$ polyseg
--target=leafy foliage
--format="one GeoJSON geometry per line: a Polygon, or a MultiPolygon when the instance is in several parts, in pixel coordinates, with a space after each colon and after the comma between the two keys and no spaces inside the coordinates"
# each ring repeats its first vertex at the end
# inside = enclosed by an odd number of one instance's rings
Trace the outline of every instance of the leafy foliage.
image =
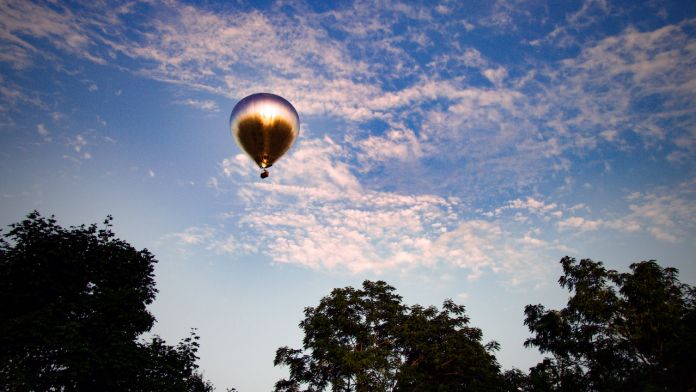
{"type": "Polygon", "coordinates": [[[443,304],[443,308],[440,312],[434,307],[423,308],[417,305],[412,306],[402,322],[398,331],[400,344],[404,359],[398,377],[397,390],[416,391],[428,390],[449,391],[467,390],[478,391],[497,390],[500,380],[499,367],[495,358],[490,352],[499,349],[499,344],[494,341],[481,346],[482,333],[480,329],[468,326],[470,320],[465,314],[464,306],[455,304],[452,300],[446,300],[443,304]]]}
{"type": "MultiPolygon", "coordinates": [[[[446,299],[441,307],[406,306],[393,287],[382,281],[364,281],[361,288],[336,288],[315,307],[306,307],[300,327],[304,330],[303,349],[281,347],[276,351],[275,366],[289,366],[289,377],[276,382],[276,392],[325,391],[620,391],[696,391],[696,288],[679,282],[677,270],[648,261],[632,264],[628,274],[606,269],[601,262],[564,257],[561,261],[563,272],[558,283],[571,293],[565,309],[548,310],[542,305],[526,305],[524,323],[534,335],[524,343],[549,355],[526,374],[514,368],[501,374],[494,352],[500,347],[495,341],[482,345],[482,330],[470,326],[464,307],[446,299]]],[[[156,336],[147,342],[139,338],[151,329],[155,320],[146,307],[155,299],[154,257],[148,250],[137,250],[111,232],[111,217],[107,218],[102,229],[95,225],[64,228],[34,211],[0,238],[0,373],[0,390],[23,391],[41,390],[158,391],[204,392],[214,390],[198,371],[198,337],[194,331],[174,347],[156,336]]]]}
{"type": "Polygon", "coordinates": [[[533,390],[573,391],[592,390],[685,390],[696,387],[696,292],[694,288],[679,282],[677,269],[662,268],[654,260],[632,264],[630,274],[605,269],[602,263],[583,258],[578,264],[574,258],[566,257],[561,260],[564,274],[559,279],[560,285],[573,293],[564,309],[547,311],[542,305],[528,305],[525,309],[525,323],[534,335],[524,343],[528,347],[538,347],[541,352],[553,354],[530,371],[529,382],[533,390]]]}
{"type": "Polygon", "coordinates": [[[195,362],[199,359],[196,354],[199,347],[199,338],[193,330],[190,336],[184,339],[175,347],[169,346],[160,338],[156,336],[148,344],[141,344],[145,358],[141,379],[137,388],[144,391],[169,391],[204,392],[213,390],[212,386],[203,380],[197,372],[198,366],[195,362]]]}
{"type": "Polygon", "coordinates": [[[174,349],[156,336],[150,343],[139,341],[137,337],[151,329],[155,320],[145,307],[155,299],[156,291],[153,273],[155,258],[147,249],[139,251],[123,240],[117,239],[111,229],[111,217],[107,218],[101,230],[95,225],[63,228],[52,218],[45,218],[33,211],[24,221],[11,225],[11,229],[0,242],[0,335],[0,384],[7,390],[80,390],[125,391],[169,390],[174,391],[205,391],[213,389],[196,373],[197,336],[185,339],[174,349]]]}
{"type": "MultiPolygon", "coordinates": [[[[424,308],[417,305],[410,307],[403,305],[394,288],[381,281],[375,282],[365,281],[361,290],[350,287],[334,289],[329,296],[322,298],[318,306],[305,308],[305,318],[299,325],[304,330],[303,350],[282,347],[277,350],[274,365],[288,365],[291,377],[276,382],[275,391],[402,391],[425,390],[445,391],[456,390],[493,390],[501,382],[498,363],[480,342],[482,334],[479,329],[468,326],[469,320],[464,313],[464,307],[445,300],[442,312],[433,307],[424,308]]],[[[498,345],[493,342],[488,348],[493,349],[498,345]]]]}

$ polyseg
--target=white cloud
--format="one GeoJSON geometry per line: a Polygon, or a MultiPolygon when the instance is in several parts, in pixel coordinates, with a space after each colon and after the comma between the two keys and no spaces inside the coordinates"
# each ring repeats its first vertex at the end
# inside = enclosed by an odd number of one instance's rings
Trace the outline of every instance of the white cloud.
{"type": "Polygon", "coordinates": [[[547,245],[547,242],[543,240],[536,238],[533,237],[528,234],[525,234],[523,238],[520,241],[522,244],[534,246],[543,246],[547,245]]]}
{"type": "Polygon", "coordinates": [[[170,236],[181,242],[182,244],[191,245],[199,244],[210,238],[214,235],[214,229],[207,227],[205,228],[190,228],[185,230],[184,232],[171,234],[170,236]]]}
{"type": "Polygon", "coordinates": [[[362,164],[362,170],[370,169],[371,162],[395,162],[419,159],[423,154],[423,149],[420,141],[412,130],[402,127],[398,129],[391,128],[384,136],[369,136],[356,142],[355,144],[358,150],[357,155],[362,164]]]}
{"type": "Polygon", "coordinates": [[[175,102],[182,105],[190,106],[207,112],[217,112],[220,110],[218,105],[215,101],[209,100],[204,100],[187,99],[187,100],[179,101],[175,102]]]}
{"type": "Polygon", "coordinates": [[[41,123],[37,125],[37,131],[40,135],[44,137],[48,136],[49,133],[47,129],[43,123],[41,123]]]}
{"type": "Polygon", "coordinates": [[[210,177],[208,181],[206,182],[206,186],[215,190],[218,191],[220,190],[219,183],[218,179],[215,177],[210,177]]]}
{"type": "Polygon", "coordinates": [[[624,218],[625,219],[620,219],[612,220],[605,222],[606,227],[616,230],[621,231],[628,232],[632,232],[634,233],[640,231],[642,228],[639,222],[633,219],[629,218],[628,219],[624,218]]]}
{"type": "MultiPolygon", "coordinates": [[[[107,12],[95,5],[78,14],[60,5],[52,8],[20,3],[11,5],[4,17],[8,29],[1,39],[31,55],[37,51],[26,37],[49,40],[56,48],[102,64],[105,55],[96,48],[106,45],[110,54],[141,60],[141,68],[132,71],[144,76],[235,99],[259,90],[276,92],[288,98],[304,116],[327,116],[361,124],[378,119],[391,125],[387,132],[353,140],[361,150],[364,164],[407,157],[430,158],[455,170],[462,183],[475,184],[482,194],[493,189],[521,189],[539,182],[553,172],[569,170],[572,157],[581,157],[607,143],[624,148],[631,142],[628,133],[636,133],[645,144],[673,143],[676,150],[665,153],[665,160],[683,165],[696,149],[696,132],[688,130],[694,119],[696,47],[690,43],[688,32],[696,22],[692,20],[646,32],[628,28],[617,35],[576,42],[579,55],[548,65],[531,62],[511,68],[497,63],[454,38],[463,32],[462,21],[453,21],[441,10],[400,3],[355,3],[324,13],[304,9],[290,18],[286,12],[241,10],[218,13],[174,1],[141,5],[160,17],[148,21],[148,30],[129,42],[121,20],[134,10],[123,6],[107,12]],[[438,42],[439,50],[421,60],[411,52],[393,27],[410,21],[419,28],[407,33],[426,44],[434,36],[453,36],[452,41],[438,42]],[[660,104],[650,110],[634,110],[637,104],[657,96],[660,104]],[[473,75],[482,75],[494,85],[483,87],[471,81],[473,75]],[[345,32],[337,39],[333,31],[345,32]]],[[[533,1],[495,1],[488,16],[480,19],[480,25],[514,30],[518,21],[544,21],[549,11],[533,1]]],[[[605,1],[585,1],[565,19],[573,29],[589,28],[611,10],[605,1]]],[[[207,111],[219,111],[216,101],[190,99],[177,102],[207,111]]],[[[448,3],[450,13],[459,7],[448,3]]]]}
{"type": "Polygon", "coordinates": [[[8,107],[12,107],[20,103],[26,103],[36,107],[34,108],[46,109],[47,105],[39,98],[37,94],[29,91],[22,87],[17,85],[11,81],[6,80],[1,74],[0,76],[0,99],[3,104],[0,108],[0,112],[4,112],[8,107]]]}
{"type": "Polygon", "coordinates": [[[53,56],[48,52],[43,52],[33,45],[27,37],[49,40],[57,48],[102,64],[106,62],[102,58],[94,54],[90,50],[94,43],[90,38],[89,22],[74,13],[67,7],[60,5],[49,7],[26,1],[4,3],[0,18],[3,28],[0,32],[0,43],[3,53],[11,53],[11,56],[1,56],[1,60],[10,62],[16,68],[26,68],[32,64],[37,53],[53,60],[53,56]]]}
{"type": "Polygon", "coordinates": [[[71,146],[72,146],[75,152],[80,153],[84,147],[88,144],[87,141],[83,135],[79,134],[78,134],[67,143],[71,146]]]}
{"type": "MultiPolygon", "coordinates": [[[[277,263],[299,264],[312,269],[378,273],[390,270],[409,270],[423,266],[440,266],[465,269],[472,281],[486,272],[503,273],[515,282],[530,278],[545,268],[533,263],[535,252],[545,252],[555,246],[529,235],[506,229],[501,222],[461,218],[459,201],[432,195],[409,195],[365,189],[346,162],[347,158],[345,149],[328,138],[306,139],[286,158],[275,164],[268,180],[248,182],[229,158],[222,166],[223,174],[237,184],[242,183],[237,197],[243,204],[243,213],[229,211],[225,219],[235,220],[238,226],[235,242],[237,249],[241,246],[254,247],[277,263]]],[[[215,248],[225,234],[218,230],[203,246],[215,248]]],[[[243,165],[253,166],[248,159],[243,165]]]]}
{"type": "Polygon", "coordinates": [[[466,48],[463,52],[458,58],[465,65],[471,67],[478,68],[485,67],[488,63],[488,61],[484,59],[480,52],[474,48],[466,48]]]}
{"type": "MultiPolygon", "coordinates": [[[[692,37],[695,19],[646,31],[632,26],[610,36],[593,35],[581,41],[568,39],[574,30],[589,28],[611,9],[605,1],[585,1],[566,17],[566,26],[543,26],[553,33],[535,44],[574,45],[578,54],[554,63],[499,64],[459,38],[469,30],[492,26],[513,32],[517,21],[542,21],[546,11],[535,14],[533,1],[495,1],[490,17],[478,19],[476,27],[465,20],[449,21],[444,17],[456,11],[456,3],[437,8],[389,2],[351,4],[323,14],[308,9],[291,17],[275,8],[263,13],[247,9],[219,13],[173,1],[141,4],[158,17],[147,19],[147,29],[133,28],[125,35],[122,17],[134,10],[85,5],[79,15],[58,2],[49,7],[17,1],[2,9],[1,59],[20,69],[59,50],[105,65],[106,54],[136,60],[138,75],[229,98],[239,98],[255,91],[271,91],[287,97],[305,117],[327,117],[353,129],[363,129],[376,120],[387,124],[386,131],[319,139],[303,139],[291,155],[278,162],[267,181],[257,182],[258,168],[242,153],[221,162],[222,177],[244,185],[238,192],[242,204],[264,195],[265,205],[245,204],[244,232],[265,238],[263,251],[277,262],[304,264],[312,268],[343,269],[355,272],[441,263],[468,269],[474,279],[484,270],[513,271],[509,259],[520,263],[534,251],[557,245],[534,232],[517,229],[539,218],[565,233],[613,229],[631,233],[644,232],[666,241],[689,240],[689,224],[694,221],[692,197],[684,192],[644,192],[633,197],[627,214],[596,217],[583,208],[574,209],[538,196],[517,198],[498,205],[484,217],[463,213],[460,205],[427,189],[416,195],[367,188],[354,173],[368,171],[384,162],[422,160],[448,169],[447,178],[431,183],[471,198],[487,198],[490,193],[532,188],[551,177],[569,179],[561,191],[573,190],[574,180],[565,174],[571,165],[599,149],[648,147],[669,162],[688,164],[696,154],[696,112],[696,49],[692,37]],[[434,54],[416,52],[433,41],[433,37],[449,37],[434,54]],[[394,34],[396,25],[415,27],[407,32],[410,41],[394,34]],[[51,51],[38,48],[37,41],[52,43],[51,51]],[[499,218],[509,212],[512,218],[504,223],[499,218]]],[[[38,98],[1,79],[0,92],[4,102],[40,102],[38,98]]],[[[229,238],[217,232],[206,241],[214,241],[223,252],[249,245],[245,237],[229,238]]],[[[175,102],[211,112],[220,110],[215,100],[188,99],[175,102]]],[[[68,144],[81,158],[91,158],[84,135],[75,135],[68,144]]],[[[216,176],[207,182],[214,189],[221,190],[216,176]]],[[[284,7],[301,7],[287,2],[284,7]]]]}
{"type": "Polygon", "coordinates": [[[684,141],[678,148],[692,150],[696,149],[696,135],[689,133],[687,125],[696,121],[696,116],[691,109],[696,101],[696,90],[689,88],[696,80],[696,46],[692,50],[687,31],[696,24],[696,20],[690,20],[677,25],[669,25],[650,31],[639,31],[631,27],[619,34],[585,45],[579,56],[562,61],[559,70],[547,70],[552,77],[563,75],[562,83],[542,100],[549,100],[547,116],[558,120],[549,122],[564,139],[564,144],[575,150],[595,149],[598,137],[608,142],[623,144],[627,142],[620,137],[624,132],[633,132],[647,147],[679,140],[684,141]],[[653,103],[645,110],[634,110],[634,106],[642,106],[648,100],[653,103]]]}
{"type": "Polygon", "coordinates": [[[608,141],[611,142],[617,139],[618,133],[616,130],[605,130],[600,133],[601,136],[608,141]]]}
{"type": "Polygon", "coordinates": [[[633,195],[629,208],[631,212],[619,221],[627,231],[637,231],[640,227],[646,230],[657,239],[670,242],[694,241],[693,231],[696,226],[696,203],[694,199],[696,192],[693,186],[694,181],[686,181],[670,189],[659,189],[645,194],[633,195]]]}
{"type": "Polygon", "coordinates": [[[257,251],[255,244],[241,244],[234,235],[227,233],[222,229],[209,226],[191,227],[181,232],[169,234],[164,237],[161,241],[173,243],[176,250],[180,253],[190,253],[194,247],[198,246],[218,254],[245,254],[257,251]]]}
{"type": "Polygon", "coordinates": [[[42,137],[44,141],[49,142],[53,139],[49,136],[50,134],[49,130],[46,128],[45,124],[41,123],[37,124],[37,133],[42,137]]]}
{"type": "Polygon", "coordinates": [[[530,210],[537,211],[549,211],[554,209],[557,206],[554,204],[547,205],[545,202],[537,200],[529,196],[526,201],[524,201],[517,199],[511,202],[512,206],[516,208],[526,208],[530,210]]]}
{"type": "MultiPolygon", "coordinates": [[[[201,245],[213,250],[227,249],[231,252],[256,251],[266,254],[276,263],[295,264],[318,270],[346,271],[350,273],[379,273],[391,270],[407,271],[420,267],[446,267],[466,270],[470,280],[476,280],[486,273],[502,274],[515,284],[544,275],[559,252],[574,252],[560,240],[547,240],[563,233],[577,234],[608,229],[631,233],[645,232],[663,241],[683,241],[696,218],[691,185],[684,183],[673,194],[657,191],[629,194],[630,210],[624,217],[609,214],[599,219],[590,216],[591,211],[584,203],[568,206],[530,196],[509,201],[489,214],[481,213],[479,218],[471,217],[457,200],[431,195],[410,195],[366,189],[355,176],[347,150],[327,137],[323,139],[305,139],[299,147],[276,165],[269,180],[247,182],[229,159],[222,167],[223,174],[236,184],[243,184],[238,192],[244,213],[232,211],[225,216],[239,225],[233,239],[225,248],[221,245],[229,234],[224,230],[216,230],[213,238],[201,245]],[[508,212],[522,216],[523,220],[510,220],[502,215],[508,212]],[[552,222],[543,228],[536,225],[547,220],[552,222]]],[[[243,165],[254,167],[248,159],[243,165]]]]}
{"type": "Polygon", "coordinates": [[[222,161],[221,166],[222,172],[225,176],[229,177],[233,175],[248,176],[251,172],[251,168],[255,167],[255,165],[251,159],[244,154],[242,153],[236,155],[232,158],[227,158],[222,161]]]}
{"type": "Polygon", "coordinates": [[[568,228],[577,229],[581,231],[596,230],[602,226],[603,222],[601,219],[595,220],[586,219],[582,217],[572,216],[558,222],[559,229],[564,229],[568,228]]]}
{"type": "Polygon", "coordinates": [[[525,200],[517,199],[510,201],[504,206],[497,208],[493,212],[494,215],[500,215],[504,211],[510,209],[520,210],[522,209],[536,215],[542,215],[551,214],[555,216],[558,216],[556,203],[547,204],[546,202],[531,197],[527,197],[525,200]]]}
{"type": "Polygon", "coordinates": [[[492,83],[496,86],[500,86],[503,80],[507,75],[507,70],[503,67],[499,67],[494,69],[492,68],[485,69],[482,74],[492,83]]]}
{"type": "Polygon", "coordinates": [[[659,240],[674,243],[694,240],[694,229],[696,229],[696,203],[694,199],[696,192],[693,187],[694,180],[683,182],[673,187],[668,188],[660,187],[644,192],[633,192],[627,195],[625,199],[628,203],[626,212],[615,211],[607,214],[603,219],[590,217],[590,211],[583,203],[566,209],[566,212],[574,215],[556,222],[556,226],[562,231],[582,232],[609,229],[631,234],[646,233],[659,240]],[[579,216],[580,212],[586,212],[587,216],[579,216]]]}
{"type": "Polygon", "coordinates": [[[549,33],[543,37],[529,41],[529,44],[536,46],[546,44],[550,44],[561,47],[567,47],[576,46],[582,44],[582,37],[589,37],[591,34],[587,34],[592,28],[596,28],[596,24],[601,22],[605,16],[611,12],[611,8],[609,4],[606,0],[583,0],[578,9],[565,15],[565,22],[558,25],[549,33]]]}
{"type": "Polygon", "coordinates": [[[626,200],[630,201],[634,201],[639,199],[643,196],[641,192],[637,191],[635,192],[633,192],[626,196],[626,200]]]}

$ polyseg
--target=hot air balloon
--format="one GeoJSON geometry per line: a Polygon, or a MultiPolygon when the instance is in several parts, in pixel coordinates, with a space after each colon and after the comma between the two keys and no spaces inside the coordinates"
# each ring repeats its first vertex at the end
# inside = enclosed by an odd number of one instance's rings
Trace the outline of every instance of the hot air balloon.
{"type": "Polygon", "coordinates": [[[257,93],[248,96],[239,101],[233,109],[230,118],[230,125],[231,131],[240,147],[251,157],[262,170],[261,178],[266,178],[269,174],[267,168],[271,167],[292,145],[299,134],[300,124],[299,117],[294,107],[286,100],[280,96],[268,93],[257,93]]]}

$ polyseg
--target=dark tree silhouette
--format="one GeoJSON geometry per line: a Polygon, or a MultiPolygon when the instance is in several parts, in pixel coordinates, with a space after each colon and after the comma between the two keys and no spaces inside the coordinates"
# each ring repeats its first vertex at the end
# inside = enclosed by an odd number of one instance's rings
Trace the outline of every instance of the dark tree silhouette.
{"type": "Polygon", "coordinates": [[[197,337],[194,333],[173,348],[157,337],[148,342],[139,340],[140,335],[150,330],[155,320],[145,307],[155,299],[156,290],[153,274],[155,258],[147,249],[138,251],[125,241],[116,238],[111,229],[111,217],[107,218],[102,229],[95,225],[63,228],[52,218],[45,218],[33,211],[24,221],[12,225],[0,241],[0,371],[0,386],[7,391],[88,391],[209,391],[213,389],[196,371],[197,337]]]}
{"type": "Polygon", "coordinates": [[[528,305],[525,309],[525,323],[534,335],[524,343],[528,347],[536,347],[543,353],[553,354],[530,371],[528,388],[534,390],[565,391],[683,391],[696,389],[696,289],[678,281],[678,270],[671,268],[662,268],[654,260],[632,264],[630,274],[605,269],[602,263],[583,258],[578,264],[574,258],[564,257],[561,261],[564,273],[559,280],[560,285],[573,293],[564,309],[547,311],[542,305],[528,305]]]}
{"type": "Polygon", "coordinates": [[[423,308],[418,305],[411,306],[397,330],[398,340],[404,361],[398,374],[396,391],[487,391],[500,390],[502,381],[499,366],[492,352],[499,350],[499,344],[493,340],[485,345],[481,344],[482,330],[468,325],[470,320],[465,314],[464,306],[455,304],[452,300],[445,300],[441,312],[434,307],[423,308]]]}
{"type": "Polygon", "coordinates": [[[468,326],[469,320],[464,313],[464,307],[446,300],[441,311],[434,307],[404,306],[394,288],[381,281],[375,282],[365,281],[361,290],[350,287],[334,289],[330,295],[323,298],[318,306],[305,308],[305,318],[299,325],[304,330],[303,350],[282,347],[277,350],[274,365],[288,365],[291,377],[276,382],[275,391],[420,391],[497,390],[503,381],[495,357],[488,352],[498,347],[494,341],[485,347],[480,343],[482,335],[479,329],[468,326]]]}

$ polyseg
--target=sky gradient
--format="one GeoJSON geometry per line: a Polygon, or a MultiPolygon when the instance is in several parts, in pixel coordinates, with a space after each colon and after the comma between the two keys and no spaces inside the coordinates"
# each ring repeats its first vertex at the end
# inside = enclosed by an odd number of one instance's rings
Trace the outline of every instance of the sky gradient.
{"type": "Polygon", "coordinates": [[[158,300],[150,307],[158,321],[154,331],[173,344],[195,326],[201,336],[201,370],[220,390],[267,391],[287,370],[272,366],[275,348],[286,345],[300,348],[302,308],[314,305],[333,288],[359,284],[365,279],[382,279],[395,286],[407,304],[440,305],[447,297],[465,305],[474,325],[483,329],[484,340],[497,339],[503,347],[497,356],[503,367],[529,368],[541,357],[535,350],[524,349],[523,306],[534,303],[559,307],[568,297],[557,285],[561,256],[588,257],[624,272],[632,262],[651,259],[679,269],[682,282],[696,281],[696,1],[524,1],[367,2],[223,1],[186,2],[0,1],[0,224],[4,227],[36,209],[66,225],[99,222],[112,213],[117,235],[139,248],[148,247],[157,257],[158,300]],[[301,119],[300,136],[288,154],[272,166],[270,179],[260,180],[258,167],[237,148],[229,128],[229,113],[238,100],[257,91],[281,95],[295,106],[301,119]]]}

